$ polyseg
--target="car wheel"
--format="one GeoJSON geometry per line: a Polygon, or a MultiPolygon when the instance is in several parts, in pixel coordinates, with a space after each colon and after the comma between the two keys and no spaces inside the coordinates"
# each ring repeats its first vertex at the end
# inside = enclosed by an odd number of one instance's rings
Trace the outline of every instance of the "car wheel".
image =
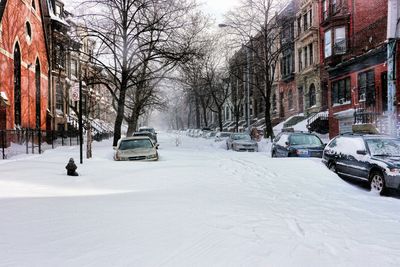
{"type": "Polygon", "coordinates": [[[335,173],[337,173],[336,164],[332,161],[330,162],[329,162],[328,166],[329,170],[330,170],[335,173]]]}
{"type": "Polygon", "coordinates": [[[272,151],[272,155],[271,156],[272,158],[276,158],[276,152],[274,151],[272,151]]]}
{"type": "Polygon", "coordinates": [[[371,174],[370,183],[371,191],[379,194],[382,195],[385,193],[386,189],[385,180],[383,174],[380,172],[376,171],[371,174]]]}

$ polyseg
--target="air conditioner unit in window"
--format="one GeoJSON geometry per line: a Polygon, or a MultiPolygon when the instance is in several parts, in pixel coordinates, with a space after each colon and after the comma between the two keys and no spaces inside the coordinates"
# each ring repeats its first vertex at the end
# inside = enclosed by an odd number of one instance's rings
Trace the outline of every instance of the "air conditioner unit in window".
{"type": "Polygon", "coordinates": [[[360,94],[359,99],[359,101],[365,101],[366,100],[366,96],[364,92],[363,94],[360,94]]]}

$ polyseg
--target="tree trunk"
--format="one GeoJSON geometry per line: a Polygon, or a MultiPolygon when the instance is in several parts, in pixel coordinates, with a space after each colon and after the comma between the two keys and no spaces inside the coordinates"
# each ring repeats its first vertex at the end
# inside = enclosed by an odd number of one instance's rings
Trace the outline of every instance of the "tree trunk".
{"type": "Polygon", "coordinates": [[[196,128],[199,129],[200,129],[200,111],[198,98],[196,95],[195,100],[195,109],[196,115],[195,113],[196,117],[196,128]]]}
{"type": "Polygon", "coordinates": [[[125,89],[124,91],[121,87],[120,96],[118,102],[117,114],[114,127],[114,133],[113,146],[116,146],[118,141],[121,137],[121,129],[124,116],[125,96],[125,89]]]}
{"type": "Polygon", "coordinates": [[[133,119],[130,119],[128,122],[128,127],[126,136],[132,136],[133,132],[137,131],[136,130],[135,125],[134,127],[133,119]]]}
{"type": "Polygon", "coordinates": [[[223,131],[223,124],[222,119],[223,121],[222,116],[222,108],[218,108],[218,119],[220,131],[223,131]]]}

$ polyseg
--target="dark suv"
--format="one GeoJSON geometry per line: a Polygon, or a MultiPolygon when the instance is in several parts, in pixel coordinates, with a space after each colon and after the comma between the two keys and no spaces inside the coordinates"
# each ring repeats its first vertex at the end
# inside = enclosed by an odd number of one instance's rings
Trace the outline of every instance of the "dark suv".
{"type": "Polygon", "coordinates": [[[370,184],[372,190],[377,192],[383,194],[387,188],[400,189],[400,140],[386,136],[379,135],[346,134],[334,138],[325,148],[323,156],[323,162],[333,171],[341,176],[349,178],[353,178],[366,181],[370,184]]]}
{"type": "Polygon", "coordinates": [[[315,135],[310,133],[298,132],[282,132],[277,135],[273,141],[271,151],[271,157],[317,157],[321,158],[324,147],[325,146],[319,137],[315,135]]]}

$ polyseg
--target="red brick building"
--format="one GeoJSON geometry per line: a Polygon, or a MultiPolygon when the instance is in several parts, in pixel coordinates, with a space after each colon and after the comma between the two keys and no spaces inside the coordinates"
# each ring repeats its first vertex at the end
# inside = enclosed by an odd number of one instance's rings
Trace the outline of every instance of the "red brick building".
{"type": "Polygon", "coordinates": [[[1,94],[0,109],[0,129],[33,128],[39,128],[45,131],[46,123],[46,114],[48,94],[48,56],[43,25],[43,21],[41,1],[37,0],[1,0],[0,5],[0,20],[1,24],[0,41],[0,90],[1,94]]]}
{"type": "Polygon", "coordinates": [[[354,123],[369,123],[372,119],[371,114],[382,114],[387,108],[387,77],[386,56],[387,0],[324,0],[320,1],[321,9],[321,22],[320,26],[321,46],[321,59],[327,71],[321,76],[326,78],[321,82],[327,84],[329,92],[329,115],[330,137],[335,137],[338,133],[350,132],[354,123]]]}

